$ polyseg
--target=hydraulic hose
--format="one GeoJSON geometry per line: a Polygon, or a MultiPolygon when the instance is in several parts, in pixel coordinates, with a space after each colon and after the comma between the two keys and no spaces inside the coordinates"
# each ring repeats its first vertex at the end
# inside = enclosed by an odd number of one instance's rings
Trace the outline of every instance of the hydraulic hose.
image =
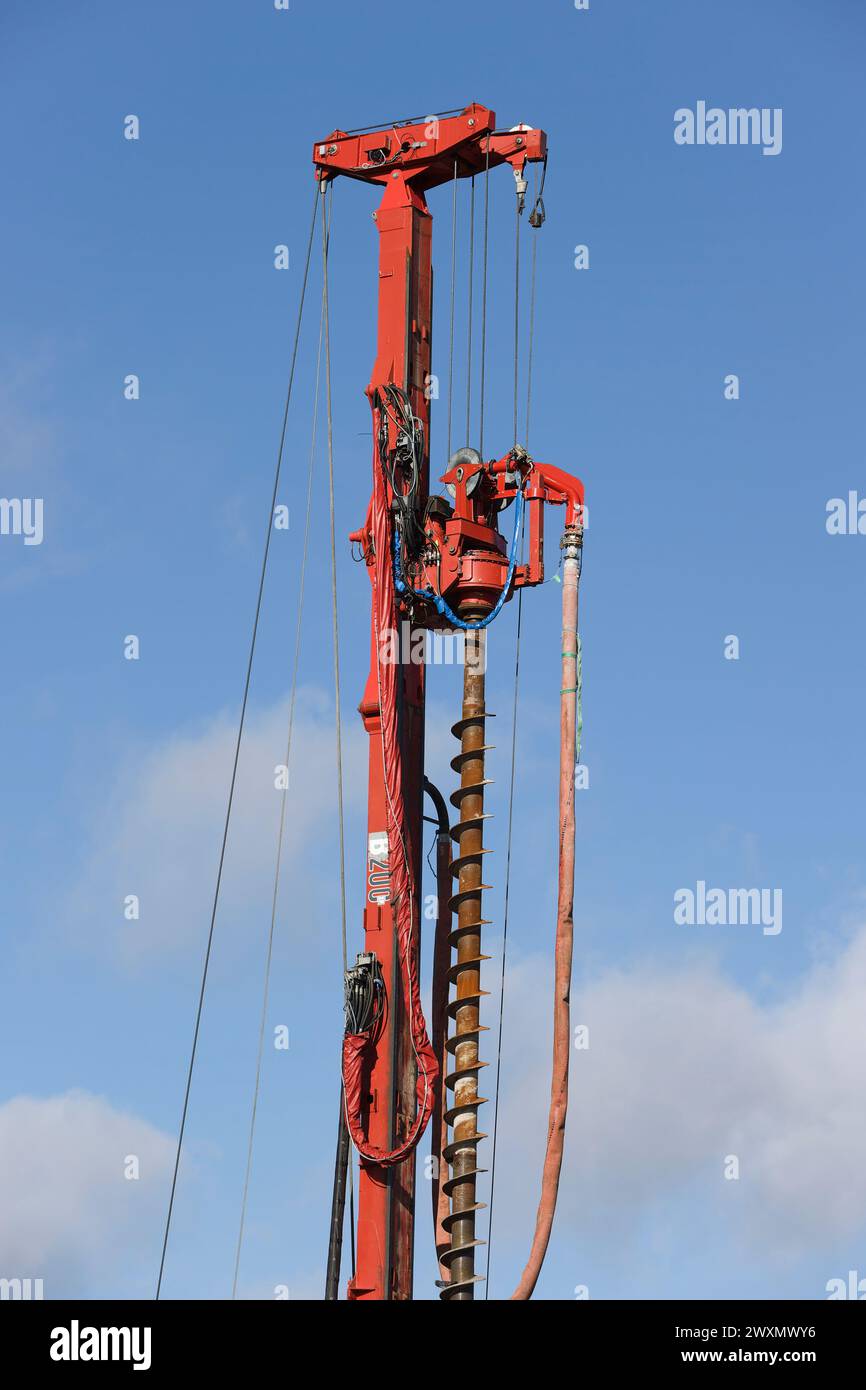
{"type": "Polygon", "coordinates": [[[578,591],[582,550],[582,530],[568,527],[563,538],[561,692],[558,895],[555,952],[553,1055],[547,1141],[535,1230],[528,1261],[511,1300],[528,1300],[534,1291],[549,1242],[555,1209],[562,1163],[567,1109],[570,1048],[570,989],[573,948],[573,917],[575,830],[574,794],[575,788],[576,715],[578,676],[578,591]]]}
{"type": "Polygon", "coordinates": [[[431,1042],[440,1069],[434,1088],[434,1105],[431,1123],[433,1168],[431,1185],[433,1225],[440,1279],[443,1284],[449,1282],[449,1270],[440,1257],[452,1244],[445,1221],[450,1212],[450,1200],[443,1186],[448,1170],[443,1171],[444,1152],[448,1139],[443,1102],[443,1079],[445,1075],[445,1024],[449,990],[449,970],[451,963],[450,932],[451,928],[452,856],[449,816],[444,796],[425,775],[424,790],[433,802],[437,819],[436,856],[437,904],[432,975],[431,1042]]]}
{"type": "Polygon", "coordinates": [[[343,1234],[346,1189],[350,1147],[349,1134],[345,1118],[343,1089],[341,1085],[340,1097],[338,1135],[336,1148],[326,1282],[325,1301],[338,1300],[343,1234]]]}
{"type": "Polygon", "coordinates": [[[396,928],[403,1002],[408,1014],[411,1045],[416,1067],[416,1101],[414,1118],[404,1116],[399,1137],[395,1135],[391,1149],[371,1144],[366,1136],[363,1115],[366,1078],[378,1039],[368,1032],[344,1034],[342,1068],[346,1121],[351,1139],[364,1163],[388,1168],[402,1162],[416,1147],[431,1117],[439,1068],[428,1035],[421,1002],[417,939],[418,905],[414,892],[403,789],[403,764],[398,715],[397,667],[382,658],[382,634],[397,629],[397,618],[393,568],[381,558],[392,554],[391,519],[382,468],[373,468],[372,531],[377,561],[373,568],[373,621],[389,853],[390,888],[396,928]]]}

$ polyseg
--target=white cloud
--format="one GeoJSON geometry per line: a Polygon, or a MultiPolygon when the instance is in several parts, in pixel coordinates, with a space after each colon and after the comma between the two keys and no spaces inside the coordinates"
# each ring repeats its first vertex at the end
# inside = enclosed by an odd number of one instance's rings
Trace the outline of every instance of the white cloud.
{"type": "MultiPolygon", "coordinates": [[[[79,939],[129,963],[202,944],[210,915],[234,749],[237,716],[221,715],[200,728],[127,755],[107,795],[107,808],[96,825],[82,875],[73,890],[69,927],[79,939]],[[124,903],[129,894],[139,897],[139,920],[124,920],[124,903]]],[[[281,880],[285,900],[292,903],[282,916],[291,931],[308,925],[313,899],[335,892],[337,851],[334,707],[322,693],[306,690],[298,693],[295,712],[281,880]]],[[[220,899],[220,939],[248,932],[250,916],[270,908],[280,809],[280,791],[275,788],[275,768],[285,760],[287,704],[285,698],[267,709],[249,713],[243,741],[220,899]]],[[[359,719],[344,730],[344,798],[348,814],[366,801],[365,738],[359,719]]]]}
{"type": "MultiPolygon", "coordinates": [[[[859,931],[831,964],[817,964],[780,1002],[762,1003],[708,960],[693,959],[679,966],[637,965],[600,974],[574,990],[573,1021],[590,1025],[591,1048],[572,1052],[571,1112],[555,1242],[593,1244],[622,1260],[660,1210],[674,1226],[696,1201],[713,1229],[748,1245],[753,1264],[820,1251],[866,1223],[866,1115],[860,1102],[866,1023],[866,930],[859,931]],[[741,1180],[725,1182],[722,1164],[729,1153],[739,1157],[741,1180]]],[[[225,716],[131,757],[119,775],[76,894],[75,924],[104,955],[106,947],[131,961],[201,944],[207,926],[234,735],[234,721],[225,716]],[[142,921],[124,925],[121,903],[130,891],[141,896],[142,921]]],[[[508,1248],[530,1242],[546,1120],[552,963],[534,955],[509,965],[495,1221],[508,1248]]],[[[290,889],[281,920],[299,943],[314,950],[309,924],[337,901],[333,707],[325,694],[306,691],[296,711],[284,874],[290,889]]],[[[272,772],[285,750],[285,701],[250,717],[230,838],[219,931],[242,944],[251,916],[268,906],[279,805],[272,772]]],[[[358,719],[346,725],[345,776],[351,853],[362,853],[367,741],[358,719]]],[[[452,741],[444,734],[429,751],[441,762],[452,741]]],[[[349,913],[354,902],[349,863],[349,913]]]]}
{"type": "MultiPolygon", "coordinates": [[[[68,938],[105,958],[133,965],[203,945],[211,911],[237,727],[237,713],[217,715],[195,729],[125,753],[114,770],[63,915],[68,938]],[[139,921],[124,919],[124,903],[129,894],[139,897],[139,921]]],[[[281,871],[280,924],[296,937],[296,945],[316,946],[310,922],[339,919],[339,854],[334,708],[331,695],[311,686],[297,691],[281,871]]],[[[269,707],[247,713],[220,897],[218,928],[221,943],[233,951],[249,943],[250,921],[261,923],[269,918],[280,810],[280,792],[274,785],[275,767],[285,761],[288,701],[285,696],[269,707]]],[[[356,921],[360,904],[354,891],[361,873],[365,846],[369,740],[359,716],[343,707],[343,792],[346,821],[347,917],[356,921]]],[[[447,732],[437,738],[434,713],[427,758],[453,756],[454,741],[447,732]]]]}
{"type": "MultiPolygon", "coordinates": [[[[106,1295],[131,1279],[136,1286],[142,1267],[154,1272],[154,1235],[159,1229],[175,1147],[170,1137],[136,1116],[113,1108],[105,1099],[79,1090],[48,1098],[18,1096],[0,1106],[0,1189],[3,1193],[4,1216],[0,1228],[0,1277],[43,1279],[46,1299],[79,1294],[95,1281],[106,1295]],[[124,1176],[124,1165],[131,1154],[138,1158],[140,1177],[133,1181],[124,1176]]],[[[148,1296],[150,1288],[136,1288],[140,1296],[148,1296]]]]}
{"type": "MultiPolygon", "coordinates": [[[[590,1049],[572,1052],[569,1126],[558,1214],[558,1239],[603,1239],[609,1248],[637,1234],[644,1216],[682,1196],[698,1202],[749,1247],[749,1259],[758,1263],[820,1251],[866,1224],[866,1113],[862,1104],[863,1055],[866,1050],[866,930],[862,930],[831,966],[818,964],[782,1002],[763,1006],[709,962],[692,962],[675,969],[647,966],[611,971],[573,992],[573,1022],[590,1026],[590,1049]],[[729,1153],[739,1156],[740,1181],[726,1181],[722,1164],[729,1153]]],[[[509,970],[496,1206],[498,1222],[531,1233],[538,1182],[526,1183],[526,1173],[539,1174],[546,1122],[551,972],[547,962],[532,956],[509,970]]]]}

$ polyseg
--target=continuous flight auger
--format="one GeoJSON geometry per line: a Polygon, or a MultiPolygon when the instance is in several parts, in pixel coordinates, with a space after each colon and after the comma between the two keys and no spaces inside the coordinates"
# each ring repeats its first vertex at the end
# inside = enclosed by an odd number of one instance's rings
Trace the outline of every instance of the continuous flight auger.
{"type": "MultiPolygon", "coordinates": [[[[518,443],[494,461],[467,445],[452,456],[442,480],[448,495],[429,495],[430,359],[432,304],[431,221],[424,194],[432,187],[509,164],[514,172],[519,214],[524,208],[527,163],[547,164],[545,133],[522,125],[499,132],[493,112],[475,103],[458,112],[366,132],[335,132],[314,147],[313,159],[322,188],[341,175],[384,188],[375,218],[380,238],[378,348],[368,392],[373,418],[373,491],[365,524],[350,537],[366,562],[372,596],[370,673],[359,709],[371,741],[363,951],[347,977],[347,1023],[343,1049],[343,1093],[337,1195],[346,1129],[359,1153],[357,1264],[347,1292],[351,1299],[411,1299],[416,1146],[433,1114],[433,1159],[448,1164],[448,1176],[434,1183],[434,1205],[443,1299],[465,1301],[474,1297],[478,1161],[479,1053],[482,951],[483,837],[487,709],[484,686],[485,632],[516,590],[543,582],[544,506],[564,504],[568,564],[582,536],[583,488],[577,478],[532,458],[518,443]],[[422,662],[394,660],[388,640],[406,623],[412,635],[423,630],[464,631],[466,644],[463,713],[453,730],[462,745],[452,764],[461,782],[451,799],[459,813],[452,861],[443,825],[444,801],[437,799],[439,895],[431,1038],[421,1009],[419,975],[425,674],[422,662]],[[514,521],[510,544],[500,534],[499,517],[508,508],[514,521]],[[520,539],[528,516],[528,556],[520,559],[520,539]],[[453,894],[441,885],[446,874],[457,880],[453,894]]],[[[566,961],[570,976],[570,886],[560,897],[556,997],[567,1008],[566,961]]],[[[545,1226],[558,1159],[550,1144],[531,1264],[546,1244],[545,1226]]],[[[563,1088],[559,1009],[551,1133],[561,1131],[563,1088]]],[[[336,1197],[327,1296],[335,1298],[341,1208],[336,1197]]],[[[537,228],[545,218],[540,188],[529,222],[537,228]]],[[[535,1278],[529,1268],[515,1297],[525,1297],[535,1278]]],[[[571,733],[575,683],[564,681],[561,699],[572,702],[571,733]]],[[[564,758],[570,756],[564,717],[564,758]]]]}
{"type": "Polygon", "coordinates": [[[449,933],[449,943],[457,955],[447,974],[456,994],[446,1011],[453,1025],[444,1045],[453,1058],[453,1069],[444,1078],[444,1087],[453,1090],[453,1103],[445,1112],[445,1123],[453,1129],[453,1140],[444,1146],[442,1155],[450,1169],[450,1177],[443,1182],[443,1190],[450,1199],[452,1212],[442,1220],[451,1242],[441,1258],[450,1276],[440,1297],[459,1301],[472,1296],[472,1286],[480,1277],[474,1273],[475,1217],[484,1204],[476,1202],[477,1144],[487,1136],[477,1129],[478,1108],[485,1100],[478,1092],[478,1073],[486,1064],[479,1057],[479,1033],[487,1030],[480,1022],[480,1000],[485,993],[480,986],[480,967],[489,957],[481,953],[481,929],[491,923],[482,918],[483,873],[483,825],[488,816],[484,809],[486,735],[485,678],[485,631],[472,629],[466,638],[462,718],[451,728],[462,749],[450,764],[460,775],[460,787],[449,798],[460,814],[452,833],[459,851],[450,868],[457,879],[457,892],[449,899],[449,921],[456,912],[458,926],[449,933]]]}

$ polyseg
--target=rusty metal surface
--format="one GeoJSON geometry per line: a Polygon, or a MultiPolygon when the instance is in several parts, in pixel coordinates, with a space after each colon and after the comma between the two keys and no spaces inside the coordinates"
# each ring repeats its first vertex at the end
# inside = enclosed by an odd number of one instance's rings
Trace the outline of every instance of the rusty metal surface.
{"type": "Polygon", "coordinates": [[[486,1136],[477,1129],[477,1111],[485,1098],[478,1094],[478,1073],[485,1064],[479,1057],[480,1018],[479,1007],[482,996],[480,968],[486,957],[481,951],[482,909],[484,848],[483,844],[485,768],[485,754],[491,746],[485,743],[485,634],[483,630],[467,633],[462,718],[451,730],[460,740],[461,751],[452,761],[452,768],[460,774],[460,789],[450,797],[459,810],[459,821],[453,832],[458,852],[451,865],[458,887],[450,903],[458,921],[450,936],[457,956],[449,971],[455,994],[447,1009],[450,1022],[446,1048],[454,1064],[444,1083],[454,1094],[444,1117],[453,1134],[443,1153],[451,1171],[442,1188],[451,1200],[451,1211],[443,1222],[450,1236],[450,1247],[441,1258],[451,1279],[440,1295],[446,1300],[469,1301],[474,1298],[474,1287],[480,1276],[475,1275],[475,1249],[484,1242],[475,1239],[476,1214],[485,1205],[476,1201],[477,1145],[486,1136]]]}

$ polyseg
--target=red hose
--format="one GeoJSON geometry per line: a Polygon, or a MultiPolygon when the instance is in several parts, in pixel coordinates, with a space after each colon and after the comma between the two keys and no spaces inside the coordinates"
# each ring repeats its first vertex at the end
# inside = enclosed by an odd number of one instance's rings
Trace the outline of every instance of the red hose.
{"type": "Polygon", "coordinates": [[[447,1284],[450,1277],[448,1266],[442,1263],[442,1255],[451,1248],[451,1238],[444,1222],[450,1211],[450,1198],[443,1189],[447,1168],[443,1155],[448,1142],[448,1136],[443,1099],[445,1067],[445,1025],[449,991],[450,945],[452,877],[451,870],[452,855],[450,833],[437,834],[437,915],[432,976],[431,1027],[433,1049],[439,1066],[439,1075],[436,1082],[432,1124],[433,1128],[431,1152],[434,1160],[431,1186],[434,1232],[440,1279],[447,1284]]]}
{"type": "Polygon", "coordinates": [[[575,785],[578,585],[580,570],[580,534],[574,530],[565,532],[562,584],[563,613],[559,812],[559,864],[555,964],[553,1054],[547,1141],[535,1230],[528,1261],[511,1300],[528,1300],[534,1291],[549,1243],[555,1209],[562,1163],[567,1108],[570,1049],[570,988],[573,948],[573,907],[575,834],[574,789],[575,785]]]}

